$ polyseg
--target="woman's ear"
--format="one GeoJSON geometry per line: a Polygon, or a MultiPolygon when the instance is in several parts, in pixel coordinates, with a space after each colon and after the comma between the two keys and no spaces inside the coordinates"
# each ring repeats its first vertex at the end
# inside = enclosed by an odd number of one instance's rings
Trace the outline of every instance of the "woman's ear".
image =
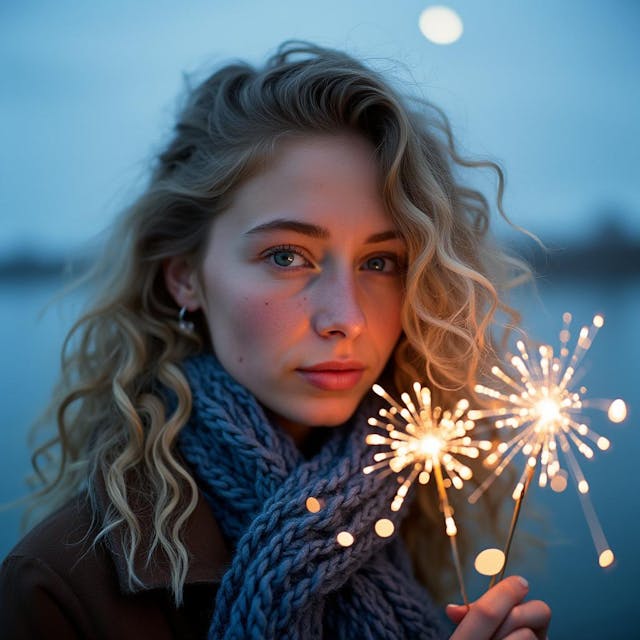
{"type": "Polygon", "coordinates": [[[201,303],[198,280],[196,270],[192,264],[187,258],[179,256],[165,259],[163,263],[163,273],[166,287],[175,301],[179,308],[186,307],[188,311],[194,311],[201,307],[201,303]]]}

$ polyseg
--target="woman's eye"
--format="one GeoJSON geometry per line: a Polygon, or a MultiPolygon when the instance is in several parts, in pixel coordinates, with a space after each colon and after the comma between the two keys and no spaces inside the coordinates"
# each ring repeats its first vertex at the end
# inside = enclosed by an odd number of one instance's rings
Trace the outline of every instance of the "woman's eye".
{"type": "Polygon", "coordinates": [[[365,263],[365,268],[369,270],[380,271],[384,271],[387,264],[387,259],[380,257],[369,258],[365,263]]]}
{"type": "Polygon", "coordinates": [[[285,251],[278,251],[271,255],[275,264],[282,267],[287,267],[294,263],[295,259],[295,255],[291,252],[285,251]]]}
{"type": "Polygon", "coordinates": [[[363,269],[367,270],[385,272],[394,272],[399,270],[399,261],[397,258],[390,256],[375,256],[366,260],[363,264],[363,269]]]}
{"type": "Polygon", "coordinates": [[[309,262],[300,252],[289,249],[274,249],[268,253],[268,257],[273,264],[282,268],[309,266],[309,262]]]}

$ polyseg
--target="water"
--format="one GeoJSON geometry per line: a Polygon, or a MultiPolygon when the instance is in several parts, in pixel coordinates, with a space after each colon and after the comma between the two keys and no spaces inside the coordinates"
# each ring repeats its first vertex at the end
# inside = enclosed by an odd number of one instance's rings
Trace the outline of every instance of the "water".
{"type": "Polygon", "coordinates": [[[563,495],[532,488],[533,503],[525,505],[524,518],[529,512],[528,527],[543,534],[548,546],[546,552],[529,554],[523,566],[512,566],[513,571],[526,571],[532,585],[532,594],[548,601],[555,610],[551,638],[631,638],[637,632],[627,613],[634,608],[637,579],[640,574],[640,557],[636,546],[640,536],[640,477],[634,469],[640,460],[637,388],[640,380],[640,340],[637,329],[640,312],[640,282],[635,280],[593,282],[567,281],[541,291],[541,301],[525,300],[521,304],[528,326],[536,337],[555,343],[562,312],[571,311],[576,324],[588,324],[596,312],[604,312],[606,321],[587,356],[584,383],[588,387],[587,398],[624,398],[630,408],[628,420],[619,425],[613,425],[599,412],[590,413],[592,427],[610,439],[613,445],[607,452],[598,452],[593,460],[580,463],[591,486],[589,495],[616,556],[616,564],[605,570],[599,568],[595,551],[576,491],[571,485],[563,495]],[[534,517],[536,509],[548,515],[546,527],[535,526],[534,517]]]}
{"type": "MultiPolygon", "coordinates": [[[[571,487],[562,495],[532,487],[524,507],[518,531],[531,530],[545,545],[545,549],[530,545],[517,535],[514,544],[521,557],[509,565],[510,572],[524,573],[530,581],[532,596],[547,599],[554,611],[551,638],[630,638],[635,630],[631,619],[636,603],[635,589],[640,571],[640,556],[635,545],[640,538],[640,476],[635,469],[640,460],[640,441],[637,418],[640,347],[637,325],[640,314],[640,280],[623,280],[602,282],[566,281],[541,289],[539,298],[523,296],[517,302],[525,317],[525,325],[534,338],[555,343],[563,311],[571,311],[577,324],[589,323],[595,312],[603,312],[607,320],[589,353],[584,383],[589,389],[588,396],[605,398],[624,397],[630,407],[629,419],[621,425],[611,425],[597,412],[592,413],[592,426],[611,439],[612,447],[582,465],[591,486],[591,498],[617,559],[613,566],[605,570],[600,569],[576,492],[571,487]]],[[[26,444],[26,428],[42,408],[58,369],[59,346],[82,297],[77,293],[62,308],[54,307],[39,321],[38,313],[60,283],[49,281],[0,282],[0,341],[2,360],[0,391],[5,401],[0,437],[0,502],[5,503],[24,494],[24,478],[29,468],[29,454],[26,444]]],[[[0,556],[4,556],[19,537],[19,510],[0,511],[0,556]]],[[[476,597],[484,586],[483,580],[469,578],[472,596],[476,597]]]]}

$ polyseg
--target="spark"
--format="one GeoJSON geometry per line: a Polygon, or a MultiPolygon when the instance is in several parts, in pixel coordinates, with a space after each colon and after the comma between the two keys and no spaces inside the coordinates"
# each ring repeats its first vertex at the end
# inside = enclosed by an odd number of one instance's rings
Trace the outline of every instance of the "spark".
{"type": "Polygon", "coordinates": [[[315,497],[311,496],[306,499],[305,505],[307,510],[311,513],[318,513],[322,508],[322,502],[315,497]]]}
{"type": "Polygon", "coordinates": [[[592,407],[607,411],[610,421],[621,422],[626,416],[626,405],[620,398],[611,403],[585,399],[586,387],[574,388],[580,373],[579,365],[605,320],[602,315],[595,315],[590,326],[581,327],[573,351],[569,350],[571,314],[564,313],[563,326],[559,333],[560,345],[558,355],[549,344],[540,345],[536,352],[521,339],[516,344],[518,354],[510,356],[511,371],[506,371],[497,366],[493,367],[492,374],[502,383],[504,391],[478,384],[474,391],[498,402],[498,407],[494,409],[468,411],[471,420],[493,419],[496,429],[512,429],[516,435],[498,444],[497,450],[487,456],[485,464],[494,468],[493,472],[471,495],[469,500],[474,503],[520,452],[527,460],[512,496],[518,507],[537,469],[539,486],[561,491],[566,487],[568,473],[575,482],[598,555],[601,566],[607,566],[615,560],[588,496],[589,485],[583,473],[574,449],[587,459],[593,458],[595,449],[606,450],[610,445],[609,440],[590,429],[584,421],[583,410],[592,407]],[[560,466],[560,451],[566,463],[568,472],[560,466]]]}
{"type": "Polygon", "coordinates": [[[346,531],[342,531],[337,534],[336,539],[339,545],[343,547],[349,547],[353,545],[354,541],[354,536],[350,532],[346,531]]]}
{"type": "Polygon", "coordinates": [[[455,522],[453,509],[449,502],[446,489],[452,486],[457,489],[462,489],[464,481],[472,477],[472,470],[459,460],[458,455],[474,459],[479,457],[480,450],[488,451],[492,446],[490,442],[473,440],[468,433],[475,427],[473,420],[463,417],[469,406],[467,399],[460,400],[452,411],[432,406],[430,390],[416,382],[413,386],[416,404],[408,392],[401,395],[403,406],[398,403],[379,385],[373,385],[373,391],[387,401],[391,407],[379,411],[379,418],[369,418],[369,424],[385,431],[385,435],[373,433],[366,437],[367,444],[386,447],[387,449],[374,454],[374,464],[365,467],[362,472],[369,474],[375,471],[401,472],[408,470],[407,478],[399,478],[400,485],[391,503],[391,511],[399,511],[413,483],[417,480],[422,484],[428,483],[431,477],[435,476],[446,533],[449,537],[463,597],[467,601],[456,545],[457,526],[455,522]]]}

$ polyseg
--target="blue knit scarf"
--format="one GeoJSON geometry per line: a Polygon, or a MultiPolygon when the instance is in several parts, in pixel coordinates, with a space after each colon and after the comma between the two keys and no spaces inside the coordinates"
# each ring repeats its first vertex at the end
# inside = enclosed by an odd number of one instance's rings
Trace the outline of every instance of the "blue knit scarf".
{"type": "Polygon", "coordinates": [[[229,376],[211,355],[201,355],[183,363],[193,394],[193,412],[180,437],[180,448],[225,535],[235,549],[234,558],[220,585],[209,633],[209,639],[301,640],[332,639],[428,639],[444,637],[438,612],[421,586],[412,577],[408,557],[399,538],[381,539],[374,531],[374,524],[380,517],[389,517],[389,502],[397,487],[393,478],[362,474],[362,468],[371,462],[372,449],[365,444],[366,419],[377,411],[368,398],[348,425],[333,429],[328,440],[313,458],[306,460],[286,433],[271,425],[254,396],[229,376]],[[335,535],[346,530],[355,538],[350,547],[339,546],[335,535]],[[310,513],[305,506],[308,497],[316,497],[323,505],[318,513],[310,513]]]}

